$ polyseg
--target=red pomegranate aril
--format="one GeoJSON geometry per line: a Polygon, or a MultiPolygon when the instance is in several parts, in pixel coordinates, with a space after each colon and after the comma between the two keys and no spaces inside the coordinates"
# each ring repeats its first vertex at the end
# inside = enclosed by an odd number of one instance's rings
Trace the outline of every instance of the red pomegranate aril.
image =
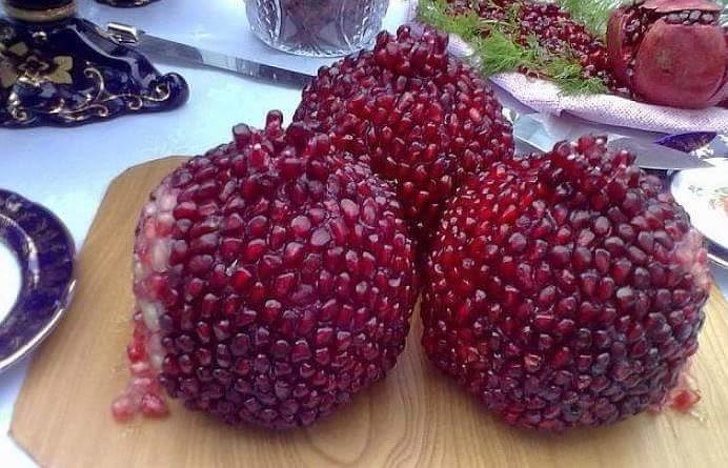
{"type": "Polygon", "coordinates": [[[145,394],[141,400],[141,411],[144,416],[151,417],[163,417],[168,415],[169,411],[168,407],[159,395],[153,394],[145,394]]]}
{"type": "Polygon", "coordinates": [[[120,422],[126,422],[130,420],[135,416],[137,411],[134,407],[129,397],[124,395],[117,398],[112,404],[112,412],[114,419],[120,422]]]}
{"type": "Polygon", "coordinates": [[[695,392],[688,390],[682,390],[677,393],[671,397],[670,406],[678,411],[683,412],[688,412],[697,404],[700,399],[700,395],[695,392]]]}
{"type": "Polygon", "coordinates": [[[129,360],[132,364],[140,361],[144,359],[146,355],[146,350],[145,346],[144,341],[140,340],[135,340],[127,346],[127,355],[129,360]]]}

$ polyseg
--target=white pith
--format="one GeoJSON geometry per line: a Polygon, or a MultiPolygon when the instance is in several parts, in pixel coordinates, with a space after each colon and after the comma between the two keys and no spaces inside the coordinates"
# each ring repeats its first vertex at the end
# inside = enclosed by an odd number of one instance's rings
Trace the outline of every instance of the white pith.
{"type": "MultiPolygon", "coordinates": [[[[171,252],[171,228],[175,222],[173,211],[177,203],[177,197],[180,190],[173,189],[166,185],[160,185],[153,194],[153,199],[148,202],[143,209],[143,217],[140,225],[141,229],[135,250],[134,259],[133,274],[135,285],[140,285],[153,274],[163,274],[168,271],[171,252]],[[157,235],[160,229],[168,233],[165,237],[157,235]]],[[[164,358],[164,351],[161,344],[160,329],[160,319],[166,310],[161,298],[154,297],[151,293],[144,297],[137,296],[137,306],[142,315],[143,320],[148,332],[148,339],[146,346],[149,362],[156,372],[161,371],[164,358]]]]}

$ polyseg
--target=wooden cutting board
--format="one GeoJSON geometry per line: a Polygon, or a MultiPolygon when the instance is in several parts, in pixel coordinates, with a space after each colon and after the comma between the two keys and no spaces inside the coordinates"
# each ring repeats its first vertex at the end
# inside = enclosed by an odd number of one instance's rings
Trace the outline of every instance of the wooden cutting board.
{"type": "Polygon", "coordinates": [[[132,238],[137,216],[151,189],[183,159],[171,157],[128,169],[110,185],[78,260],[78,287],[75,300],[58,329],[35,356],[15,409],[10,435],[41,465],[55,467],[265,467],[390,466],[421,467],[490,466],[545,467],[630,466],[667,468],[673,466],[728,467],[728,304],[715,289],[707,306],[707,319],[693,369],[703,396],[697,409],[701,417],[676,413],[644,414],[608,428],[576,431],[557,436],[514,430],[499,422],[427,363],[419,347],[420,323],[417,317],[404,354],[386,380],[356,397],[353,404],[311,428],[284,433],[226,427],[201,414],[189,412],[173,403],[171,416],[163,421],[140,420],[124,426],[112,421],[109,402],[124,388],[127,377],[125,347],[130,331],[132,238]]]}

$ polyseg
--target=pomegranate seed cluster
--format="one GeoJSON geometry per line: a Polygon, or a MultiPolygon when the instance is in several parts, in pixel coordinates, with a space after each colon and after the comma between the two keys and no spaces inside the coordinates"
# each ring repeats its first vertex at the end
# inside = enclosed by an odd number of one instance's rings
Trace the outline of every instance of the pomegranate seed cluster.
{"type": "Polygon", "coordinates": [[[208,412],[230,424],[253,423],[268,427],[283,428],[308,425],[350,400],[354,394],[383,378],[403,350],[416,295],[413,247],[400,206],[389,186],[365,167],[332,146],[328,135],[316,134],[300,123],[283,130],[281,113],[270,112],[264,132],[240,124],[234,130],[234,142],[190,160],[163,180],[141,213],[134,251],[134,290],[138,308],[133,339],[128,349],[133,375],[130,387],[112,407],[118,419],[125,419],[138,410],[150,415],[165,413],[159,386],[190,409],[208,412]],[[146,377],[158,373],[157,383],[146,377]]]}
{"type": "Polygon", "coordinates": [[[603,426],[663,403],[669,390],[675,386],[687,359],[697,350],[697,335],[705,319],[701,309],[707,299],[710,281],[703,239],[690,225],[687,215],[662,188],[661,182],[638,169],[629,153],[608,151],[602,138],[584,137],[574,144],[560,143],[549,153],[499,162],[458,191],[447,206],[427,262],[422,305],[424,350],[433,363],[511,425],[557,431],[576,426],[603,426]]]}
{"type": "Polygon", "coordinates": [[[373,171],[392,183],[416,238],[426,243],[440,215],[442,204],[468,176],[482,171],[492,163],[512,155],[513,143],[510,124],[503,118],[501,106],[484,80],[467,65],[447,53],[447,35],[429,29],[417,35],[407,27],[401,27],[395,37],[385,32],[380,33],[373,50],[350,56],[327,68],[322,68],[311,84],[304,89],[302,101],[295,114],[294,120],[302,121],[331,136],[334,146],[351,153],[369,164],[373,171]]]}

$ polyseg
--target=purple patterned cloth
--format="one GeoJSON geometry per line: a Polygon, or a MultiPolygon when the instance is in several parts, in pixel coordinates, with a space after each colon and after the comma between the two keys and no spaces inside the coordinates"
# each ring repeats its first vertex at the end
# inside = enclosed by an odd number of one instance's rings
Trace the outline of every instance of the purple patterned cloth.
{"type": "Polygon", "coordinates": [[[720,133],[728,133],[728,109],[716,107],[699,110],[681,109],[642,103],[621,97],[605,94],[582,96],[563,95],[557,86],[545,80],[529,78],[519,73],[505,73],[490,77],[493,82],[521,102],[537,111],[555,115],[560,115],[565,112],[592,122],[664,133],[676,133],[692,131],[714,131],[720,133]]]}

